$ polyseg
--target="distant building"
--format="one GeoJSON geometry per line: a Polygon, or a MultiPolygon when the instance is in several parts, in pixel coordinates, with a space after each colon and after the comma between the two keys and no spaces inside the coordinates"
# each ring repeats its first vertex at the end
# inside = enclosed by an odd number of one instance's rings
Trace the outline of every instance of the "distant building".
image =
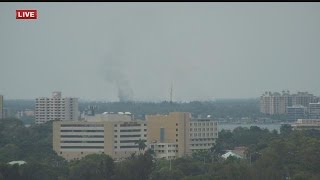
{"type": "Polygon", "coordinates": [[[53,92],[51,98],[44,97],[36,98],[35,113],[35,119],[36,124],[39,124],[54,120],[62,120],[60,121],[70,120],[68,121],[78,120],[78,98],[74,98],[68,97],[62,98],[61,96],[61,92],[53,92]]]}
{"type": "Polygon", "coordinates": [[[320,119],[320,102],[316,102],[318,103],[309,103],[309,118],[314,119],[320,119]]]}
{"type": "Polygon", "coordinates": [[[294,130],[298,130],[311,129],[319,129],[320,131],[320,119],[298,119],[295,123],[291,125],[294,130]]]}
{"type": "Polygon", "coordinates": [[[260,98],[260,112],[266,114],[272,115],[279,114],[285,114],[287,106],[292,106],[292,98],[290,95],[289,91],[283,91],[282,94],[281,94],[277,92],[271,93],[273,92],[265,92],[260,98]]]}
{"type": "Polygon", "coordinates": [[[0,119],[4,118],[3,113],[3,97],[4,96],[0,95],[0,119]]]}
{"type": "Polygon", "coordinates": [[[92,117],[84,121],[53,121],[53,148],[56,153],[68,160],[79,159],[89,154],[97,153],[106,154],[117,160],[129,157],[133,153],[139,153],[139,148],[137,143],[139,140],[146,141],[147,137],[147,126],[145,121],[141,120],[132,120],[130,116],[117,114],[106,114],[102,115],[95,115],[96,118],[92,117]]]}
{"type": "Polygon", "coordinates": [[[313,94],[309,94],[308,92],[298,92],[297,94],[293,94],[292,97],[292,104],[295,105],[301,105],[308,108],[310,103],[314,103],[319,102],[319,97],[314,96],[313,94]]]}
{"type": "Polygon", "coordinates": [[[297,119],[301,119],[306,118],[307,114],[307,107],[300,105],[293,105],[295,106],[287,107],[288,120],[291,121],[296,121],[297,119]]]}
{"type": "Polygon", "coordinates": [[[271,93],[273,92],[265,92],[260,98],[260,112],[266,114],[272,115],[287,114],[288,107],[296,106],[300,105],[305,107],[308,108],[310,103],[318,102],[319,101],[319,97],[314,96],[313,94],[309,94],[308,92],[299,92],[296,94],[292,94],[291,95],[289,91],[282,91],[282,94],[281,94],[277,92],[271,93]]]}

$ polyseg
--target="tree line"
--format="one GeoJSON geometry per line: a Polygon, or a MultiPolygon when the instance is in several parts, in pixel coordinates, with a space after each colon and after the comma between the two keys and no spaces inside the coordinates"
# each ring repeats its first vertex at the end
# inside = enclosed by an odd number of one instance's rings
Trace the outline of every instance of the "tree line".
{"type": "Polygon", "coordinates": [[[215,145],[208,150],[195,152],[191,155],[175,159],[170,161],[161,159],[155,159],[152,151],[148,150],[144,153],[133,154],[125,160],[120,162],[115,162],[110,156],[103,154],[95,154],[89,155],[81,159],[68,162],[56,154],[52,149],[52,125],[50,122],[38,126],[24,127],[21,121],[16,119],[5,119],[0,122],[0,179],[13,180],[57,180],[69,179],[86,180],[119,180],[123,179],[136,180],[171,180],[178,179],[191,180],[195,179],[230,180],[283,180],[287,179],[296,180],[320,180],[320,131],[314,130],[293,131],[290,127],[285,125],[281,127],[281,133],[253,126],[249,128],[238,127],[232,131],[220,131],[218,140],[215,145]],[[249,147],[245,153],[245,158],[241,159],[230,157],[226,160],[222,159],[221,155],[230,149],[238,146],[244,146],[249,147]],[[21,165],[8,165],[7,163],[15,160],[23,160],[28,163],[21,165]]]}

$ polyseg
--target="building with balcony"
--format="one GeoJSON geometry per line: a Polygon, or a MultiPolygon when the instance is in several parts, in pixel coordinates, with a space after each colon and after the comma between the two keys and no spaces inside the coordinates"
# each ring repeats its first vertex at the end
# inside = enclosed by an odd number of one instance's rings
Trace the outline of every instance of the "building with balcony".
{"type": "Polygon", "coordinates": [[[53,92],[51,98],[44,97],[36,98],[35,111],[35,124],[39,124],[54,120],[66,121],[67,120],[69,121],[78,120],[78,98],[74,98],[68,97],[63,98],[61,95],[61,92],[53,92]]]}

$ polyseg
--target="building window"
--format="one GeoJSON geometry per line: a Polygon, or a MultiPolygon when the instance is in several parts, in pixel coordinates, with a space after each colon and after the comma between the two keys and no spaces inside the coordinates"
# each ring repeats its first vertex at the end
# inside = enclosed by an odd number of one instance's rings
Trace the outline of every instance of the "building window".
{"type": "Polygon", "coordinates": [[[176,123],[176,126],[178,126],[178,123],[176,123]]]}
{"type": "Polygon", "coordinates": [[[178,131],[178,129],[175,130],[178,131]]]}
{"type": "Polygon", "coordinates": [[[113,136],[116,138],[117,138],[117,135],[113,136]]]}
{"type": "Polygon", "coordinates": [[[117,132],[117,130],[114,130],[114,132],[117,132]]]}
{"type": "Polygon", "coordinates": [[[179,134],[176,134],[176,138],[178,135],[179,134]]]}
{"type": "Polygon", "coordinates": [[[190,131],[192,131],[192,128],[190,128],[190,131]]]}
{"type": "Polygon", "coordinates": [[[176,139],[176,142],[178,142],[178,139],[176,139]]]}

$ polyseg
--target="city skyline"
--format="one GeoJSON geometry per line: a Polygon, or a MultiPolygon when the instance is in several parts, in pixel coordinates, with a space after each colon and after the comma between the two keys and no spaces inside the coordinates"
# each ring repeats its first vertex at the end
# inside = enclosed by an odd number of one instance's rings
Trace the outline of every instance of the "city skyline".
{"type": "Polygon", "coordinates": [[[32,99],[49,96],[53,91],[60,91],[67,97],[77,97],[81,100],[118,101],[120,97],[138,101],[169,101],[171,88],[173,83],[173,101],[207,100],[239,98],[259,98],[265,91],[280,92],[287,89],[292,92],[307,91],[318,96],[320,95],[320,86],[316,83],[320,74],[318,70],[320,53],[317,49],[320,45],[320,37],[318,33],[320,29],[320,3],[314,3],[53,3],[49,4],[39,3],[2,3],[0,7],[0,22],[5,25],[0,30],[0,47],[2,51],[0,55],[0,93],[5,99],[32,99]],[[37,9],[39,18],[34,21],[20,21],[14,18],[15,9],[37,9]]]}

